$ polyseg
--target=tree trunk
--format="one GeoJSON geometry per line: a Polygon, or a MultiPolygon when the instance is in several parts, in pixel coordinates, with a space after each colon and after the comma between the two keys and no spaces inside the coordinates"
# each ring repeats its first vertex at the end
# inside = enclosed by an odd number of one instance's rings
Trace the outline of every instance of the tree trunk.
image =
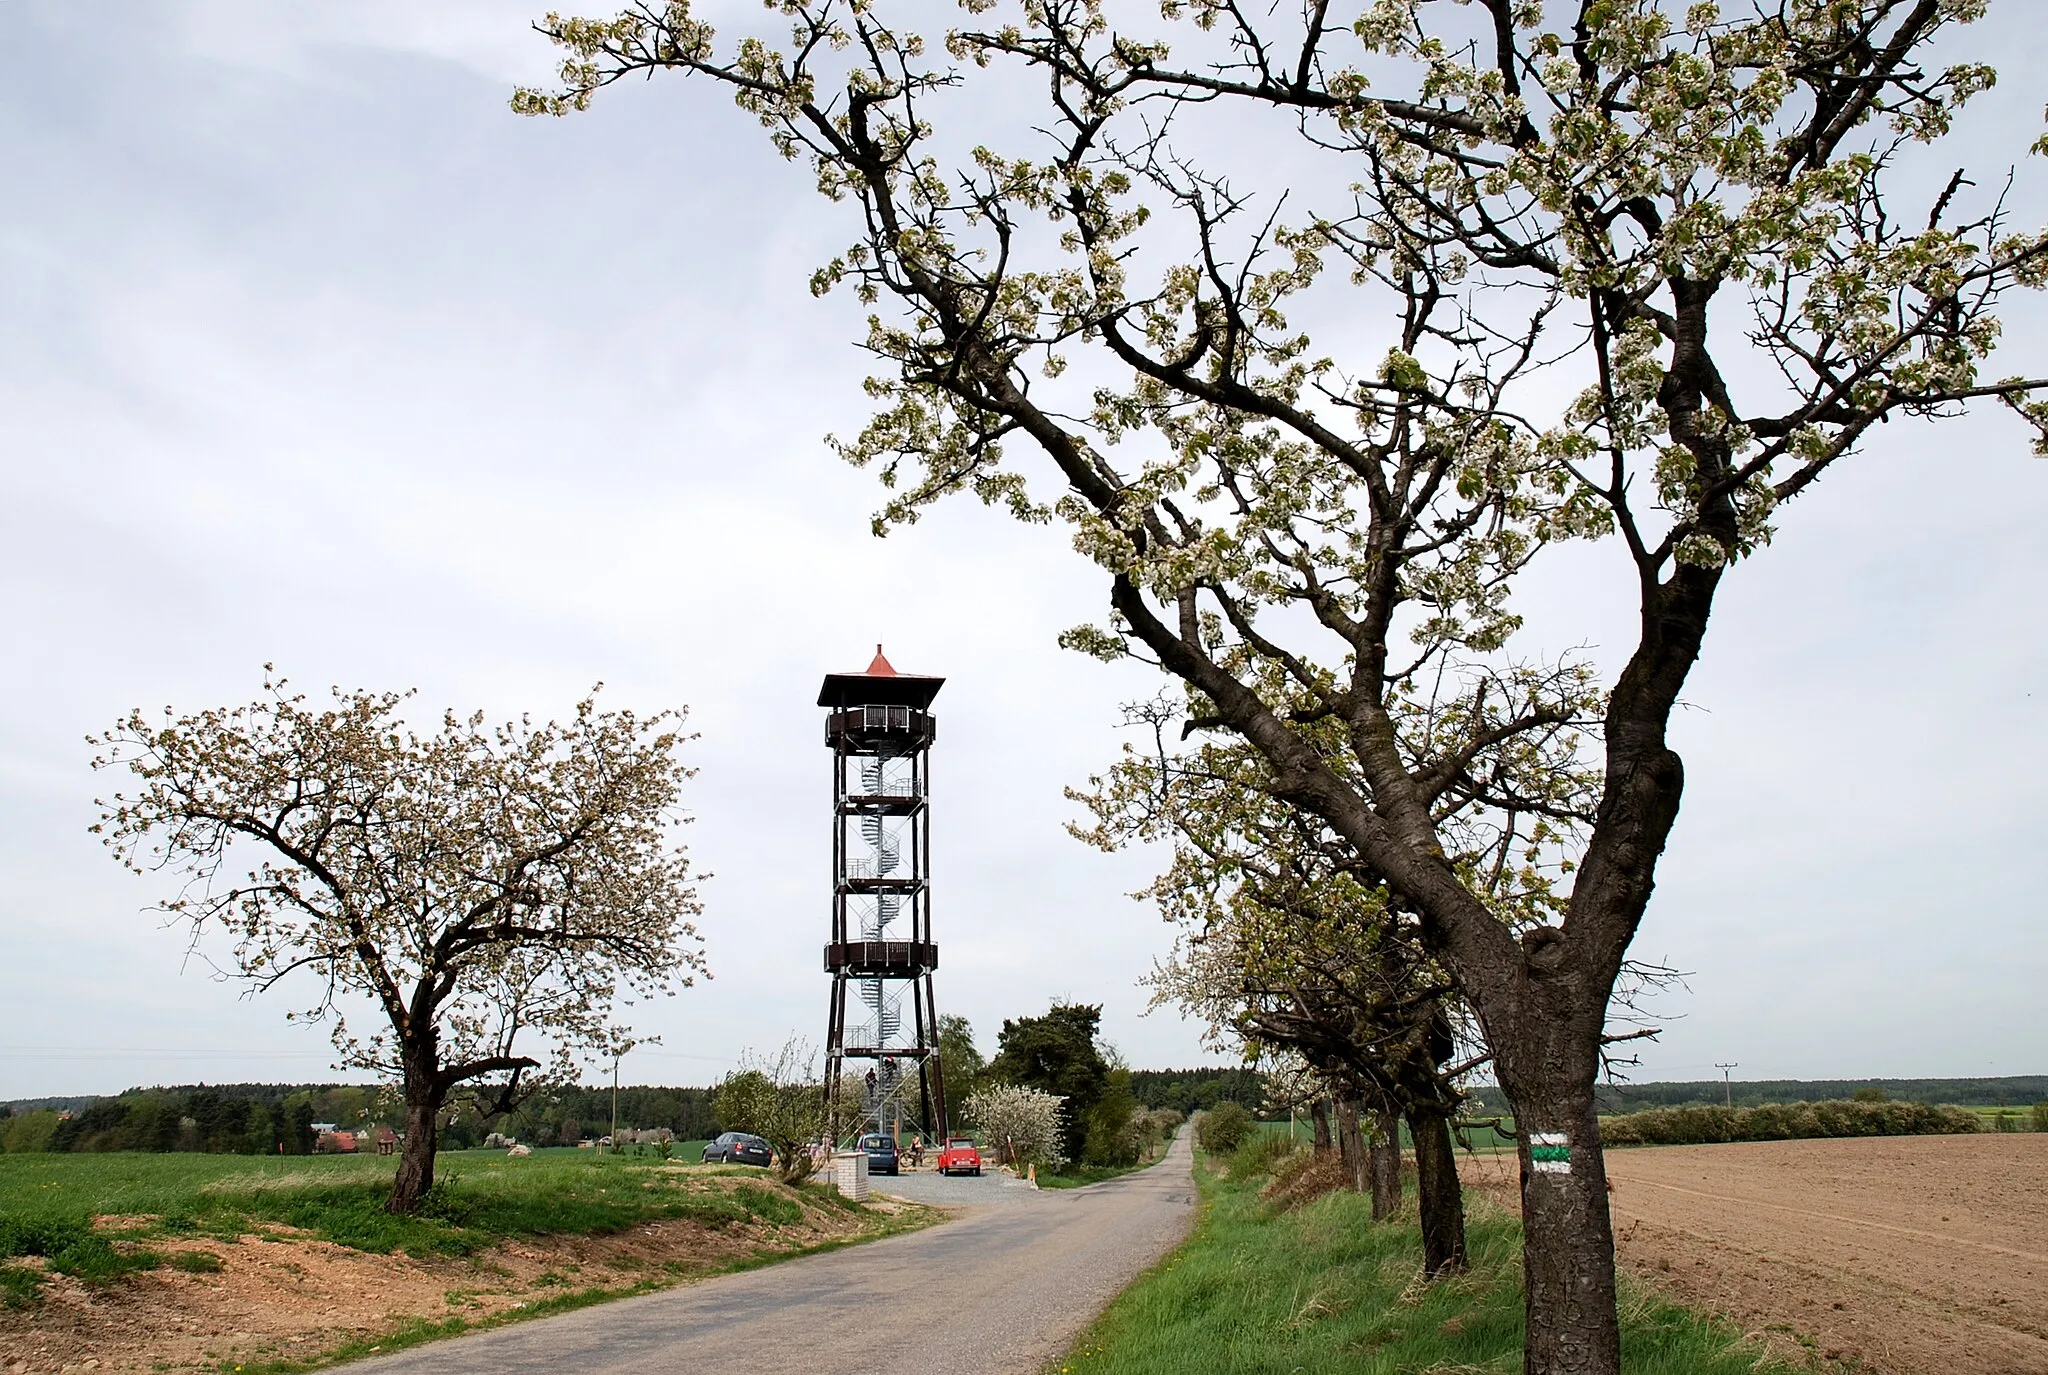
{"type": "Polygon", "coordinates": [[[439,1115],[445,1095],[434,1091],[431,1079],[424,1085],[416,1085],[409,1074],[405,1089],[406,1111],[404,1136],[398,1168],[386,1207],[387,1212],[403,1215],[415,1213],[434,1181],[439,1115]]]}
{"type": "Polygon", "coordinates": [[[1319,1152],[1327,1152],[1333,1149],[1329,1105],[1327,1099],[1317,1099],[1310,1106],[1314,1149],[1319,1152]]]}
{"type": "Polygon", "coordinates": [[[1440,1111],[1421,1109],[1408,1113],[1417,1164],[1420,1221],[1425,1253],[1425,1275],[1432,1278],[1466,1269],[1467,1261],[1462,1195],[1448,1116],[1440,1111]]]}
{"type": "Polygon", "coordinates": [[[1612,1229],[1590,1074],[1581,1086],[1553,1095],[1507,1089],[1517,1118],[1523,1220],[1526,1334],[1525,1375],[1613,1375],[1621,1369],[1612,1229]]]}
{"type": "Polygon", "coordinates": [[[1399,1116],[1391,1112],[1383,1111],[1376,1115],[1375,1140],[1370,1152],[1370,1170],[1374,1221],[1383,1221],[1394,1216],[1399,1210],[1402,1193],[1399,1116]]]}
{"type": "Polygon", "coordinates": [[[1336,1099],[1339,1150],[1350,1177],[1353,1192],[1365,1192],[1368,1187],[1368,1168],[1366,1147],[1360,1127],[1359,1106],[1356,1099],[1349,1096],[1343,1096],[1336,1099]]]}

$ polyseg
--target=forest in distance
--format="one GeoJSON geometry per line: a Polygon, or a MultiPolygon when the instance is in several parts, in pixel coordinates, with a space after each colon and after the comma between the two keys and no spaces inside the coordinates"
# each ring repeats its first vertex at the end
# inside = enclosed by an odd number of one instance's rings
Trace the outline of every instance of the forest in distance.
{"type": "MultiPolygon", "coordinates": [[[[134,1088],[115,1095],[36,1098],[0,1102],[0,1152],[140,1150],[259,1154],[309,1154],[315,1147],[314,1123],[330,1123],[349,1131],[402,1124],[403,1108],[396,1094],[374,1085],[318,1084],[228,1084],[134,1088]]],[[[457,1111],[441,1135],[444,1149],[470,1149],[493,1132],[535,1145],[571,1144],[606,1134],[613,1120],[613,1090],[608,1084],[547,1089],[512,1112],[487,1119],[473,1110],[457,1111]]],[[[1251,1069],[1221,1067],[1180,1070],[1133,1070],[1130,1087],[1140,1107],[1189,1113],[1232,1100],[1257,1113],[1264,1103],[1264,1078],[1251,1069]]],[[[617,1122],[621,1128],[671,1131],[679,1140],[702,1140],[726,1128],[717,1116],[715,1088],[623,1084],[617,1091],[617,1122]]]]}
{"type": "MultiPolygon", "coordinates": [[[[1740,1108],[1775,1104],[1852,1100],[1861,1091],[1878,1090],[1889,1100],[1937,1105],[2023,1108],[2048,1098],[2048,1074],[2004,1077],[1723,1080],[1628,1082],[1602,1083],[1595,1094],[1602,1115],[1621,1115],[1652,1108],[1729,1105],[1740,1108]]],[[[1468,1089],[1467,1112],[1507,1113],[1507,1098],[1497,1086],[1486,1085],[1468,1089]]]]}

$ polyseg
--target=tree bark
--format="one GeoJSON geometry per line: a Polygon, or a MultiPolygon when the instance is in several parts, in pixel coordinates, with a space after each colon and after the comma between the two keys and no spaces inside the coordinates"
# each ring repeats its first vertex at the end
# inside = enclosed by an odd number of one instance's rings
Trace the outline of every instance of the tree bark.
{"type": "Polygon", "coordinates": [[[1350,1186],[1354,1192],[1366,1192],[1368,1188],[1368,1166],[1365,1142],[1360,1126],[1359,1106],[1356,1099],[1347,1095],[1338,1097],[1336,1101],[1339,1151],[1350,1178],[1350,1186]]]}
{"type": "Polygon", "coordinates": [[[1319,1152],[1327,1152],[1333,1149],[1329,1104],[1326,1099],[1317,1099],[1310,1105],[1314,1149],[1319,1152]]]}
{"type": "Polygon", "coordinates": [[[1402,1195],[1401,1158],[1398,1115],[1388,1110],[1376,1114],[1375,1140],[1370,1152],[1370,1171],[1374,1221],[1383,1221],[1393,1217],[1399,1210],[1402,1195]]]}
{"type": "Polygon", "coordinates": [[[1525,1375],[1608,1375],[1621,1369],[1612,1228],[1590,1074],[1578,1090],[1555,1095],[1507,1090],[1516,1110],[1524,1235],[1525,1312],[1527,1325],[1525,1375]]]}
{"type": "Polygon", "coordinates": [[[1424,1246],[1425,1274],[1430,1278],[1465,1270],[1467,1261],[1462,1195],[1448,1115],[1432,1109],[1411,1109],[1408,1118],[1414,1142],[1417,1166],[1420,1223],[1424,1246]]]}
{"type": "Polygon", "coordinates": [[[434,1182],[439,1114],[446,1095],[431,1072],[416,1075],[409,1070],[404,1088],[405,1106],[405,1128],[398,1168],[386,1206],[388,1213],[407,1215],[415,1213],[434,1182]]]}

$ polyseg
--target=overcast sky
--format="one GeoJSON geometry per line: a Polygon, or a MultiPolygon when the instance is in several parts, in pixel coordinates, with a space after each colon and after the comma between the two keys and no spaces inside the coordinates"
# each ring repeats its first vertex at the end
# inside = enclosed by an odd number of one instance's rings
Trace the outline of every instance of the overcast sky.
{"type": "MultiPolygon", "coordinates": [[[[689,795],[713,980],[635,1016],[666,1044],[628,1060],[628,1080],[709,1083],[745,1049],[824,1030],[830,765],[814,700],[822,673],[863,667],[879,640],[902,671],[942,675],[933,840],[940,1009],[969,1016],[986,1051],[1000,1022],[1066,997],[1104,1004],[1106,1034],[1140,1067],[1204,1060],[1194,1027],[1145,1008],[1136,980],[1169,942],[1157,914],[1123,896],[1150,875],[1148,855],[1103,856],[1066,837],[1063,792],[1114,755],[1116,705],[1157,689],[1141,667],[1109,668],[1056,649],[1059,630],[1099,615],[1104,589],[1058,534],[961,502],[882,542],[867,533],[877,488],[820,443],[863,420],[853,303],[811,300],[807,277],[849,234],[716,92],[675,80],[614,92],[574,120],[520,121],[505,106],[513,82],[544,80],[552,57],[518,3],[0,3],[0,1097],[112,1091],[141,1083],[329,1078],[325,1037],[283,1024],[289,999],[237,1000],[145,909],[156,893],[101,852],[84,738],[132,706],[195,708],[250,699],[270,661],[305,688],[418,686],[427,705],[560,715],[597,679],[616,704],[690,707],[699,773],[689,795]]],[[[1864,1076],[2048,1073],[2048,928],[2044,928],[2048,468],[2010,417],[1991,411],[1937,431],[1897,424],[1785,516],[1777,544],[1731,578],[1677,730],[1689,791],[1638,952],[1692,973],[1657,1005],[1668,1028],[1640,1077],[1864,1076]]],[[[1994,178],[2040,130],[2048,52],[2030,5],[2007,0],[1972,39],[2007,75],[1964,123],[1958,156],[1994,178]]],[[[1584,551],[1540,591],[1562,633],[1610,651],[1628,629],[1606,552],[1584,551]]],[[[2022,223],[2048,222],[2048,165],[2031,160],[2012,197],[2022,223]]],[[[2010,317],[2016,355],[2040,371],[2048,314],[2031,305],[2010,317]]],[[[752,25],[756,4],[711,7],[752,25]]]]}

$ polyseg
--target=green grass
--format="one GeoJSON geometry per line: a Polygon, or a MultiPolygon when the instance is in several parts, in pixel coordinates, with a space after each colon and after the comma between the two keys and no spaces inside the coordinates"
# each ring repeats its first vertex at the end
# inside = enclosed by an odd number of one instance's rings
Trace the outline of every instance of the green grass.
{"type": "Polygon", "coordinates": [[[1156,1161],[1124,1166],[1101,1166],[1070,1164],[1058,1172],[1041,1172],[1036,1178],[1041,1188],[1062,1189],[1078,1188],[1136,1172],[1156,1161]]]}
{"type": "Polygon", "coordinates": [[[793,1192],[754,1169],[673,1170],[654,1153],[606,1155],[566,1148],[513,1160],[498,1152],[444,1153],[437,1161],[437,1184],[420,1216],[394,1219],[381,1211],[396,1162],[387,1157],[300,1157],[281,1162],[244,1157],[136,1154],[0,1156],[0,1307],[33,1306],[49,1272],[71,1275],[98,1286],[137,1270],[169,1266],[198,1273],[223,1269],[221,1257],[204,1250],[152,1251],[145,1240],[203,1234],[230,1239],[281,1223],[363,1251],[464,1256],[510,1236],[603,1234],[661,1218],[688,1218],[714,1228],[749,1222],[791,1225],[822,1210],[860,1215],[859,1232],[785,1250],[769,1244],[707,1271],[671,1263],[622,1285],[562,1288],[491,1317],[410,1318],[339,1348],[237,1366],[246,1375],[287,1375],[375,1352],[391,1352],[434,1339],[664,1288],[682,1278],[744,1270],[921,1228],[944,1218],[942,1210],[914,1207],[879,1214],[814,1181],[793,1192]],[[120,1220],[95,1226],[94,1217],[110,1214],[120,1220]]]}
{"type": "MultiPolygon", "coordinates": [[[[1263,1177],[1243,1183],[1197,1167],[1202,1209],[1191,1239],[1124,1292],[1053,1369],[1061,1375],[1172,1375],[1197,1370],[1216,1375],[1277,1375],[1342,1370],[1348,1375],[1391,1375],[1430,1371],[1512,1375],[1522,1369],[1519,1225],[1498,1211],[1475,1204],[1467,1227],[1473,1267],[1463,1276],[1427,1285],[1420,1281],[1420,1236],[1415,1224],[1372,1224],[1369,1198],[1333,1193],[1291,1212],[1278,1213],[1256,1196],[1263,1177]]],[[[1646,1292],[1630,1290],[1623,1303],[1624,1368],[1632,1375],[1757,1375],[1788,1370],[1767,1360],[1734,1329],[1675,1307],[1646,1292]]]]}
{"type": "MultiPolygon", "coordinates": [[[[498,1152],[449,1152],[438,1158],[436,1186],[416,1217],[393,1217],[382,1209],[396,1163],[389,1157],[300,1157],[278,1160],[223,1156],[126,1153],[99,1155],[45,1154],[0,1156],[0,1255],[45,1255],[58,1270],[65,1245],[35,1240],[42,1228],[87,1238],[94,1214],[147,1217],[128,1237],[189,1234],[234,1235],[271,1222],[303,1229],[323,1239],[369,1252],[458,1255],[471,1253],[505,1237],[606,1234],[649,1220],[684,1217],[714,1228],[756,1220],[784,1225],[799,1220],[801,1207],[768,1178],[734,1189],[710,1186],[706,1178],[664,1169],[658,1155],[604,1155],[568,1148],[514,1160],[498,1152]]],[[[109,1242],[77,1240],[79,1273],[95,1275],[143,1265],[102,1254],[109,1242]]]]}
{"type": "MultiPolygon", "coordinates": [[[[105,1287],[136,1271],[159,1268],[166,1258],[118,1234],[112,1236],[94,1229],[90,1217],[10,1216],[0,1212],[0,1262],[29,1256],[43,1259],[48,1271],[76,1278],[93,1287],[105,1287]]],[[[0,1265],[0,1303],[7,1307],[23,1307],[39,1295],[44,1272],[25,1264],[0,1265]]]]}
{"type": "Polygon", "coordinates": [[[2001,1114],[2005,1115],[2008,1124],[2006,1130],[2020,1132],[2029,1132],[2037,1130],[2033,1118],[2032,1106],[1995,1106],[1969,1105],[1960,1109],[1979,1117],[1982,1131],[1991,1132],[1999,1130],[1998,1121],[2001,1114]]]}

